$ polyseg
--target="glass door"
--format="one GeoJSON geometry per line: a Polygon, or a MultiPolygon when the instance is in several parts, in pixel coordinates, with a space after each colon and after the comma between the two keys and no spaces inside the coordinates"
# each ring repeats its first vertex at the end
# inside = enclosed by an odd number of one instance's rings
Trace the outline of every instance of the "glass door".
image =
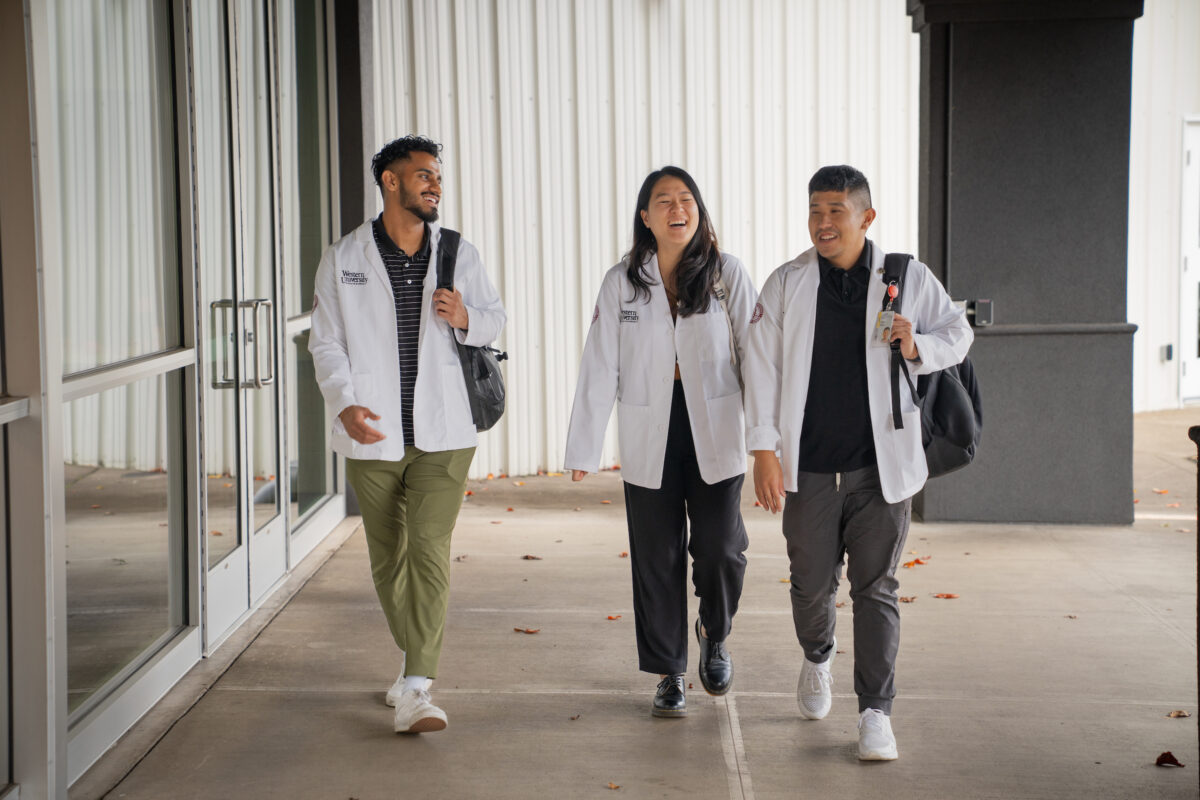
{"type": "Polygon", "coordinates": [[[279,317],[277,300],[276,219],[272,138],[273,105],[268,22],[264,3],[253,0],[229,0],[228,4],[193,3],[197,233],[203,376],[204,535],[207,571],[205,602],[207,645],[210,650],[285,573],[287,548],[280,443],[279,317]]]}
{"type": "Polygon", "coordinates": [[[1180,398],[1184,401],[1200,400],[1200,120],[1193,120],[1184,125],[1184,169],[1182,181],[1181,222],[1181,250],[1182,272],[1180,344],[1180,398]]]}

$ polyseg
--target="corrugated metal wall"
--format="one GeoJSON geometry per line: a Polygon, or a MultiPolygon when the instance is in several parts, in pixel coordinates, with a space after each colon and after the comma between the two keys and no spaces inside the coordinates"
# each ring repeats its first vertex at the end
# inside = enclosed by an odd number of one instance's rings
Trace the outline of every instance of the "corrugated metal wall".
{"type": "Polygon", "coordinates": [[[1135,22],[1131,127],[1128,319],[1140,327],[1134,338],[1134,411],[1179,407],[1180,401],[1178,356],[1170,362],[1162,359],[1162,346],[1174,343],[1176,352],[1180,349],[1181,228],[1180,213],[1184,117],[1200,114],[1200,4],[1197,0],[1145,0],[1144,16],[1135,22]]]}
{"type": "MultiPolygon", "coordinates": [[[[445,144],[443,219],[478,246],[507,307],[510,321],[500,345],[508,350],[509,407],[503,422],[481,439],[473,474],[560,469],[579,357],[600,279],[630,245],[636,192],[648,171],[671,162],[693,173],[712,212],[723,249],[740,256],[760,286],[773,268],[808,247],[806,180],[823,163],[853,163],[870,178],[879,215],[872,237],[889,249],[916,252],[919,47],[903,2],[894,0],[375,0],[374,79],[377,146],[409,131],[432,136],[445,144]]],[[[605,464],[618,458],[611,429],[605,464]]]]}

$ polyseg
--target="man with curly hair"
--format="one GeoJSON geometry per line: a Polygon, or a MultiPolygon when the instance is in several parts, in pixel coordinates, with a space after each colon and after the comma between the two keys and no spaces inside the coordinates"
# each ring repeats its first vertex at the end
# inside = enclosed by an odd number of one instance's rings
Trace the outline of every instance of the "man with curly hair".
{"type": "Polygon", "coordinates": [[[394,709],[395,732],[420,733],[441,730],[448,724],[445,712],[433,704],[429,689],[438,667],[447,608],[450,544],[477,438],[456,344],[489,345],[499,336],[507,317],[475,247],[460,238],[452,289],[436,287],[443,229],[436,223],[442,193],[440,143],[411,134],[386,144],[372,159],[373,175],[383,198],[383,212],[327,248],[317,272],[310,344],[317,379],[331,415],[331,447],[346,458],[346,474],[359,499],[375,587],[394,640],[401,651],[402,670],[385,698],[394,709]]]}

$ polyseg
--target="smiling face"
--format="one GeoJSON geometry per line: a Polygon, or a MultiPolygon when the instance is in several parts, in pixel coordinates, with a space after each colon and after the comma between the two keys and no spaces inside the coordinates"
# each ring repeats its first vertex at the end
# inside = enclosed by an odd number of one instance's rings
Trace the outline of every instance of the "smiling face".
{"type": "Polygon", "coordinates": [[[865,244],[866,234],[876,215],[874,209],[866,207],[867,203],[861,193],[842,191],[815,191],[810,196],[809,230],[811,239],[819,254],[839,268],[848,269],[855,264],[865,244]]]}
{"type": "Polygon", "coordinates": [[[425,152],[415,151],[407,158],[400,159],[390,164],[381,177],[386,205],[390,200],[425,222],[437,221],[441,194],[441,180],[440,165],[436,156],[425,152]]]}
{"type": "Polygon", "coordinates": [[[681,178],[668,175],[659,179],[651,190],[647,208],[640,210],[641,221],[652,231],[660,250],[680,250],[691,241],[699,226],[700,214],[697,202],[692,192],[681,178]]]}

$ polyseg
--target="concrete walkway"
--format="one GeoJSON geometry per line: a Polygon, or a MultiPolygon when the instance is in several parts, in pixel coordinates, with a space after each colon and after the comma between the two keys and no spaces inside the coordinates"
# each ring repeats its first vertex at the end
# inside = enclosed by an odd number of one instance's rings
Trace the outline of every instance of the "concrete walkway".
{"type": "Polygon", "coordinates": [[[1135,470],[1138,521],[1131,527],[914,524],[906,552],[929,562],[901,571],[904,630],[893,719],[902,758],[894,763],[861,764],[856,760],[850,603],[840,610],[834,710],[824,722],[805,722],[796,712],[794,690],[802,656],[791,628],[785,554],[778,521],[744,498],[751,543],[744,595],[729,644],[738,670],[733,693],[712,699],[699,688],[692,645],[688,718],[662,721],[648,715],[656,678],[637,672],[621,484],[615,472],[590,477],[581,487],[560,476],[473,482],[455,536],[446,645],[434,696],[450,717],[447,731],[419,736],[395,736],[382,694],[396,675],[397,659],[372,590],[361,529],[353,533],[174,726],[155,713],[126,739],[158,741],[134,767],[129,747],[119,746],[78,783],[71,797],[150,798],[680,798],[1197,798],[1196,466],[1185,426],[1200,422],[1200,410],[1139,416],[1135,470]],[[1185,769],[1154,767],[1155,757],[1172,750],[1185,769]],[[1167,718],[1177,708],[1192,718],[1167,718]]]}

